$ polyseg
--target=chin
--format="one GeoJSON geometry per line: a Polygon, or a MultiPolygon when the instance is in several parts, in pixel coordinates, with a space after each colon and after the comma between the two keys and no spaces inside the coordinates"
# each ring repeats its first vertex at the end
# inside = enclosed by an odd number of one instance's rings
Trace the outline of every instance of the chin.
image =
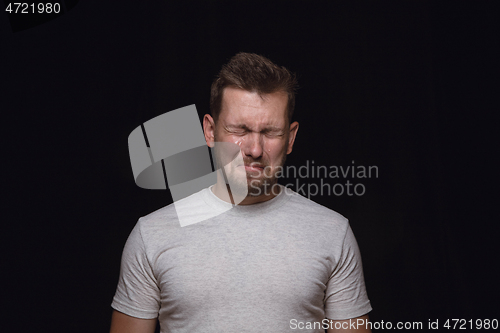
{"type": "Polygon", "coordinates": [[[264,195],[266,194],[270,194],[271,192],[272,187],[277,183],[276,179],[272,182],[270,182],[265,179],[263,180],[254,180],[249,182],[248,187],[248,195],[254,197],[264,195]]]}

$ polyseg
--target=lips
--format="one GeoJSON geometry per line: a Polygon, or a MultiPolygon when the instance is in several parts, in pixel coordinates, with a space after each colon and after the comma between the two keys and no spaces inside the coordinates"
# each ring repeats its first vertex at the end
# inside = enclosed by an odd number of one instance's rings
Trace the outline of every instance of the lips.
{"type": "Polygon", "coordinates": [[[265,166],[260,164],[252,164],[248,165],[247,164],[243,165],[239,165],[238,167],[244,167],[245,171],[250,172],[261,172],[264,170],[265,166]]]}
{"type": "Polygon", "coordinates": [[[253,164],[249,165],[245,165],[245,167],[258,168],[264,169],[264,166],[262,165],[258,165],[253,164]]]}
{"type": "Polygon", "coordinates": [[[249,164],[239,165],[237,166],[240,167],[244,166],[246,168],[255,168],[264,169],[265,167],[264,165],[252,163],[253,164],[249,164]]]}

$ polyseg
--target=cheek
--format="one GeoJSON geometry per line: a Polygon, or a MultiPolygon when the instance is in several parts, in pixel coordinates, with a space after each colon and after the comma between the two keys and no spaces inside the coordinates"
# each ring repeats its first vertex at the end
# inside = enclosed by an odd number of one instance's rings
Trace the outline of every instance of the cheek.
{"type": "Polygon", "coordinates": [[[233,142],[239,146],[241,147],[241,146],[245,144],[246,140],[245,137],[234,137],[233,139],[232,137],[232,142],[233,142]]]}
{"type": "Polygon", "coordinates": [[[273,162],[272,164],[275,164],[281,161],[282,157],[286,152],[286,145],[284,145],[282,141],[278,142],[267,142],[264,149],[269,159],[269,160],[273,162]]]}

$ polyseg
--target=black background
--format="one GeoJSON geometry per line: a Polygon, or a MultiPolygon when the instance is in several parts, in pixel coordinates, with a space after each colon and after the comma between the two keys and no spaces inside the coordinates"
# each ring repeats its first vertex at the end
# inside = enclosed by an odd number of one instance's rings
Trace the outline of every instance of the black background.
{"type": "Polygon", "coordinates": [[[380,177],[363,180],[367,192],[362,196],[319,196],[311,198],[349,218],[362,253],[367,290],[374,309],[370,314],[371,321],[422,321],[426,328],[428,320],[465,319],[500,319],[498,241],[497,138],[499,103],[499,12],[494,2],[381,1],[377,2],[233,1],[182,2],[122,1],[118,2],[84,1],[52,21],[14,33],[4,11],[1,15],[1,41],[2,189],[2,299],[8,312],[2,313],[15,324],[15,332],[108,332],[112,300],[117,282],[122,248],[137,219],[172,202],[169,192],[139,189],[133,181],[126,138],[135,127],[159,114],[195,103],[201,118],[208,111],[209,88],[215,74],[230,57],[240,51],[260,53],[298,73],[300,87],[294,119],[301,123],[295,146],[286,163],[298,166],[314,159],[316,165],[377,165],[380,177]]]}

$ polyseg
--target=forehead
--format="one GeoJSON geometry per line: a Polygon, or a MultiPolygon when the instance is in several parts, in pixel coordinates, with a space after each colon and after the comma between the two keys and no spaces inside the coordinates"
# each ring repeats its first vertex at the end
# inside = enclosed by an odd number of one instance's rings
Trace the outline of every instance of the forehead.
{"type": "Polygon", "coordinates": [[[221,111],[219,118],[225,122],[249,122],[257,124],[261,123],[266,124],[280,125],[284,126],[287,120],[287,109],[288,97],[286,92],[280,91],[268,94],[259,95],[257,92],[248,91],[232,87],[226,87],[223,91],[221,107],[221,111]]]}

